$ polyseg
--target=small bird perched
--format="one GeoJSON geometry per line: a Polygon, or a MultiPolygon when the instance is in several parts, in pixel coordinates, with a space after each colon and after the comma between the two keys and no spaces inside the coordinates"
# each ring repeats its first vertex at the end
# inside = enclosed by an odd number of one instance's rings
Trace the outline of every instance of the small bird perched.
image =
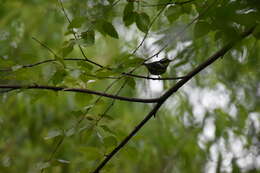
{"type": "Polygon", "coordinates": [[[144,63],[144,64],[150,73],[154,75],[160,75],[166,72],[167,68],[169,64],[172,60],[169,60],[168,58],[165,58],[161,59],[161,60],[149,63],[144,63]]]}

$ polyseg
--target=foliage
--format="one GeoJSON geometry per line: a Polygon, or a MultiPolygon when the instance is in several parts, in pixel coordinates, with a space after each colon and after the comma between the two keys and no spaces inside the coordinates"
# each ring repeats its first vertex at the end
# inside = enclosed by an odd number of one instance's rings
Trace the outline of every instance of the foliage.
{"type": "Polygon", "coordinates": [[[92,93],[71,92],[71,89],[85,89],[127,98],[157,98],[177,83],[175,78],[184,76],[228,43],[232,42],[236,45],[218,61],[205,69],[166,101],[154,117],[105,165],[101,172],[107,173],[122,172],[161,172],[259,172],[260,168],[260,125],[260,51],[260,3],[256,0],[99,0],[85,0],[81,1],[65,0],[0,0],[0,137],[0,172],[49,172],[53,173],[80,172],[92,172],[107,156],[136,126],[154,107],[154,104],[119,101],[114,98],[97,96],[92,93]],[[171,61],[166,72],[160,76],[161,80],[154,82],[157,77],[147,75],[148,71],[143,64],[147,61],[154,62],[168,57],[171,61]],[[255,28],[252,34],[241,40],[241,34],[253,27],[255,28]],[[20,85],[19,89],[12,87],[20,85]]]}

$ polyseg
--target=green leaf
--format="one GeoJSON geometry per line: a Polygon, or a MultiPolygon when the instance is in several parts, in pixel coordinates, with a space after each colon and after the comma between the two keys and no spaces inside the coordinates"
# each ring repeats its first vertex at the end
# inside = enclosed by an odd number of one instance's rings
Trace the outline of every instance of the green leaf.
{"type": "Polygon", "coordinates": [[[134,8],[134,3],[128,2],[125,7],[124,10],[123,15],[124,13],[124,16],[129,14],[129,13],[133,12],[134,8]]]}
{"type": "Polygon", "coordinates": [[[84,114],[89,113],[87,112],[95,106],[96,105],[88,105],[84,107],[83,107],[82,111],[84,114]]]}
{"type": "Polygon", "coordinates": [[[148,15],[146,13],[142,12],[143,13],[136,13],[135,20],[137,26],[139,30],[145,33],[148,32],[150,23],[150,19],[148,15]]]}
{"type": "Polygon", "coordinates": [[[134,79],[130,77],[128,77],[127,80],[127,85],[131,87],[129,88],[135,89],[136,83],[134,79]]]}
{"type": "Polygon", "coordinates": [[[57,60],[64,68],[65,66],[64,59],[62,57],[58,56],[55,55],[55,60],[57,60]]]}
{"type": "Polygon", "coordinates": [[[86,119],[90,121],[94,121],[96,119],[90,116],[86,116],[86,119]]]}
{"type": "Polygon", "coordinates": [[[258,40],[260,39],[260,25],[258,24],[254,30],[253,32],[253,36],[258,40]]]}
{"type": "Polygon", "coordinates": [[[137,154],[138,156],[138,151],[135,147],[131,146],[127,146],[129,147],[126,147],[124,151],[122,152],[131,159],[136,159],[137,154]]]}
{"type": "Polygon", "coordinates": [[[105,131],[111,133],[112,134],[116,134],[106,125],[101,125],[100,127],[105,131]]]}
{"type": "Polygon", "coordinates": [[[106,137],[103,139],[105,147],[106,146],[107,147],[116,146],[117,144],[117,139],[113,136],[110,136],[106,137]]]}
{"type": "Polygon", "coordinates": [[[115,119],[110,115],[106,114],[102,114],[103,118],[103,120],[109,120],[110,121],[115,119]]]}
{"type": "Polygon", "coordinates": [[[129,13],[126,17],[125,15],[123,18],[123,19],[125,26],[129,26],[134,23],[135,19],[135,17],[136,13],[134,12],[129,13]]]}
{"type": "Polygon", "coordinates": [[[105,69],[104,67],[103,69],[99,69],[101,70],[96,71],[95,75],[99,77],[104,77],[116,75],[117,73],[113,71],[105,69]]]}
{"type": "Polygon", "coordinates": [[[245,128],[247,117],[248,119],[248,114],[245,108],[246,107],[240,106],[242,105],[237,105],[237,109],[239,110],[239,114],[237,116],[239,117],[236,119],[236,123],[235,121],[236,126],[238,126],[241,131],[245,128]]]}
{"type": "Polygon", "coordinates": [[[51,166],[50,162],[39,162],[38,164],[37,162],[36,169],[41,170],[47,168],[51,166]]]}
{"type": "Polygon", "coordinates": [[[74,50],[73,49],[75,43],[73,42],[65,42],[65,44],[63,48],[62,49],[62,56],[65,57],[74,50]]]}
{"type": "Polygon", "coordinates": [[[68,160],[61,159],[57,159],[57,162],[64,164],[69,164],[72,163],[68,160]]]}
{"type": "Polygon", "coordinates": [[[56,85],[62,82],[66,76],[67,74],[67,73],[64,69],[60,69],[56,71],[52,77],[51,80],[52,81],[54,85],[56,85]]]}
{"type": "Polygon", "coordinates": [[[79,147],[78,150],[84,154],[88,159],[93,160],[97,159],[101,157],[102,157],[102,155],[99,148],[87,146],[88,147],[79,147]]]}
{"type": "Polygon", "coordinates": [[[182,13],[187,13],[187,14],[191,13],[192,9],[192,4],[190,3],[186,3],[188,4],[183,4],[181,5],[182,11],[182,13]]]}
{"type": "Polygon", "coordinates": [[[76,93],[75,96],[75,100],[78,104],[80,106],[84,106],[88,104],[92,101],[93,97],[91,94],[81,93],[76,93]]]}
{"type": "Polygon", "coordinates": [[[236,163],[236,161],[233,157],[231,164],[232,162],[232,173],[240,173],[241,172],[239,167],[236,163]]]}
{"type": "Polygon", "coordinates": [[[79,79],[86,83],[90,80],[92,80],[97,79],[97,77],[89,76],[88,74],[84,73],[82,73],[79,77],[79,79]]]}
{"type": "Polygon", "coordinates": [[[220,153],[219,156],[217,163],[216,173],[221,173],[221,169],[222,159],[222,157],[220,153]]]}
{"type": "Polygon", "coordinates": [[[129,57],[126,61],[125,60],[123,65],[125,68],[130,67],[135,67],[143,63],[144,61],[144,59],[137,57],[129,57]]]}
{"type": "Polygon", "coordinates": [[[195,38],[199,38],[207,34],[211,29],[211,25],[209,23],[202,21],[200,21],[196,23],[194,29],[194,36],[195,38]]]}
{"type": "Polygon", "coordinates": [[[81,33],[81,37],[84,41],[84,46],[90,46],[94,44],[95,42],[95,34],[94,30],[88,30],[90,31],[83,32],[81,33]]]}
{"type": "Polygon", "coordinates": [[[20,65],[16,65],[11,68],[13,70],[11,71],[16,71],[22,68],[24,66],[20,65]]]}
{"type": "Polygon", "coordinates": [[[53,131],[49,131],[46,137],[43,138],[46,140],[51,139],[57,137],[57,136],[61,136],[62,134],[63,133],[59,130],[51,130],[53,131]]]}
{"type": "Polygon", "coordinates": [[[102,27],[103,27],[103,31],[110,36],[117,39],[119,38],[118,34],[116,30],[112,24],[112,23],[104,21],[102,27]]]}
{"type": "Polygon", "coordinates": [[[86,18],[84,17],[77,17],[75,18],[71,21],[71,22],[68,27],[68,29],[76,28],[80,28],[82,24],[86,21],[86,18]]]}
{"type": "Polygon", "coordinates": [[[78,117],[84,114],[83,111],[79,110],[76,110],[69,112],[74,116],[78,117]]]}
{"type": "Polygon", "coordinates": [[[215,112],[216,118],[215,123],[216,121],[215,125],[216,123],[216,136],[219,137],[222,135],[223,135],[223,134],[228,126],[230,126],[230,120],[228,114],[227,114],[221,110],[220,109],[216,109],[215,112]]]}
{"type": "Polygon", "coordinates": [[[1,55],[0,58],[0,66],[1,70],[3,68],[9,68],[11,66],[15,66],[15,63],[14,62],[10,60],[6,60],[2,59],[1,55]]]}
{"type": "Polygon", "coordinates": [[[82,70],[90,72],[88,71],[90,71],[94,68],[93,65],[90,64],[90,63],[83,61],[81,61],[76,64],[80,67],[81,67],[82,70]]]}
{"type": "Polygon", "coordinates": [[[76,133],[76,129],[74,128],[75,127],[71,128],[65,132],[65,135],[68,137],[74,135],[76,133]]]}
{"type": "Polygon", "coordinates": [[[63,34],[66,36],[72,34],[74,34],[73,30],[71,29],[67,31],[63,34]]]}
{"type": "Polygon", "coordinates": [[[178,5],[173,5],[175,6],[171,6],[168,8],[167,9],[164,14],[165,14],[165,15],[170,23],[174,22],[176,20],[183,14],[182,12],[182,8],[178,5]]]}
{"type": "Polygon", "coordinates": [[[128,26],[132,24],[133,22],[134,24],[135,18],[135,13],[133,12],[134,8],[134,3],[129,2],[129,4],[128,2],[124,9],[123,18],[123,19],[125,26],[128,26]]]}
{"type": "Polygon", "coordinates": [[[110,4],[114,4],[112,3],[116,0],[109,0],[108,1],[110,4]]]}

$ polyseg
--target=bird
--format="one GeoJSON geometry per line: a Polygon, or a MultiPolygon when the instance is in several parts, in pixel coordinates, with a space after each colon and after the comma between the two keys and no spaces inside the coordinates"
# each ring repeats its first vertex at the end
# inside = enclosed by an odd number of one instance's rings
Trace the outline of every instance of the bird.
{"type": "Polygon", "coordinates": [[[154,75],[160,75],[166,72],[167,68],[169,64],[172,60],[171,60],[167,58],[164,58],[158,61],[155,61],[150,63],[146,63],[142,64],[145,65],[149,72],[154,75]]]}

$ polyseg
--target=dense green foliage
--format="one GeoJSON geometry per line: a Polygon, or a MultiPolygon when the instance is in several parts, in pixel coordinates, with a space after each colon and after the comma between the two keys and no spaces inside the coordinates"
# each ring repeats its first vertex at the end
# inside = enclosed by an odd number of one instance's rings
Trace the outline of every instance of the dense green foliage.
{"type": "MultiPolygon", "coordinates": [[[[165,58],[172,60],[162,78],[184,76],[227,43],[231,41],[237,42],[235,47],[217,62],[208,67],[167,100],[155,117],[144,126],[130,142],[115,155],[101,171],[105,173],[129,173],[138,172],[143,173],[228,172],[259,172],[260,168],[260,27],[260,2],[256,0],[103,0],[0,0],[0,85],[39,85],[75,88],[86,88],[91,90],[129,97],[147,98],[159,96],[175,84],[176,80],[155,81],[125,75],[121,76],[121,72],[129,72],[146,77],[148,72],[145,66],[140,66],[144,60],[154,55],[153,59],[148,62],[165,58]],[[256,25],[253,34],[241,41],[237,41],[241,33],[256,25]]],[[[93,171],[106,156],[144,117],[152,109],[153,104],[120,101],[84,93],[22,88],[18,90],[0,88],[0,172],[11,173],[17,172],[86,173],[93,171]]]]}

